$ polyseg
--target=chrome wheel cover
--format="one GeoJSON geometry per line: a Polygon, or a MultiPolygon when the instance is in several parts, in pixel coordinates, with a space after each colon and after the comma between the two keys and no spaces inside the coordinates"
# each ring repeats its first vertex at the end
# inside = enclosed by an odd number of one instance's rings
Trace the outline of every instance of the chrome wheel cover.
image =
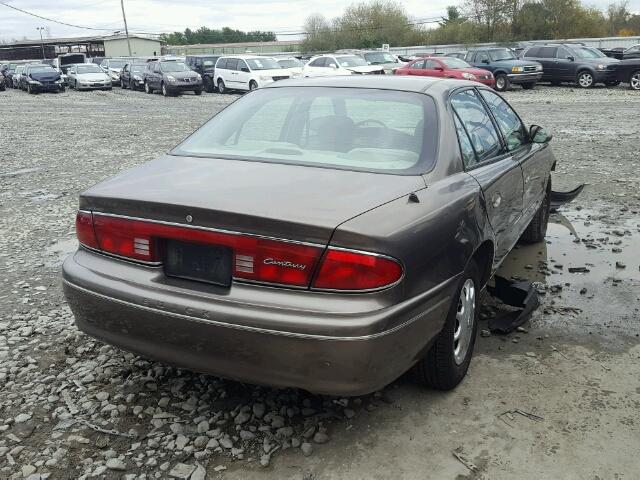
{"type": "Polygon", "coordinates": [[[473,335],[474,329],[476,302],[475,300],[476,294],[474,281],[469,278],[464,283],[461,289],[456,312],[455,323],[453,338],[453,348],[454,360],[457,365],[461,365],[465,361],[473,335]]]}
{"type": "Polygon", "coordinates": [[[593,83],[593,78],[591,74],[587,73],[581,73],[579,77],[578,82],[581,87],[585,88],[590,87],[593,83]]]}
{"type": "Polygon", "coordinates": [[[635,72],[632,76],[630,80],[630,85],[632,89],[636,90],[640,90],[640,72],[635,72]]]}

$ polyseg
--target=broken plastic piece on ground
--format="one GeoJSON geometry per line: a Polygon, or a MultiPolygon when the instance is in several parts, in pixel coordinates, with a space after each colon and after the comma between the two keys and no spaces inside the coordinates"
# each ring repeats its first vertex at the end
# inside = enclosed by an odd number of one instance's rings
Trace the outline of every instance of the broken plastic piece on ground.
{"type": "Polygon", "coordinates": [[[494,332],[506,334],[511,332],[524,323],[535,309],[539,306],[538,293],[531,282],[526,280],[522,281],[511,281],[499,276],[495,276],[495,286],[486,288],[490,294],[508,305],[518,308],[519,310],[500,313],[490,319],[488,325],[490,330],[494,332]]]}
{"type": "Polygon", "coordinates": [[[581,193],[585,186],[583,183],[573,190],[566,192],[560,192],[552,191],[550,198],[550,209],[552,212],[557,210],[561,206],[572,201],[581,193]]]}

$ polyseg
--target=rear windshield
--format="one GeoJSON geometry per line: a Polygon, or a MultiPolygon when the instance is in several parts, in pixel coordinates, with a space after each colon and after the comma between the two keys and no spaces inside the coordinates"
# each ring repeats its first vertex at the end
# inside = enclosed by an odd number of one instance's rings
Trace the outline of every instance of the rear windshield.
{"type": "Polygon", "coordinates": [[[241,98],[214,117],[173,151],[173,155],[224,158],[330,167],[342,169],[408,174],[422,173],[430,169],[434,161],[437,124],[433,99],[423,94],[385,90],[319,87],[285,87],[261,89],[241,98]]]}

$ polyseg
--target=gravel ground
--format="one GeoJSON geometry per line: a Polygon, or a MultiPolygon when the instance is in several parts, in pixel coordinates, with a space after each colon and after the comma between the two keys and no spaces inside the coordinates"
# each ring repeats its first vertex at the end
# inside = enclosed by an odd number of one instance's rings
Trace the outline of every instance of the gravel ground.
{"type": "MultiPolygon", "coordinates": [[[[547,244],[517,248],[506,261],[502,273],[538,281],[542,304],[526,327],[509,336],[481,335],[468,378],[454,392],[438,393],[422,389],[402,379],[377,394],[351,399],[314,396],[306,392],[250,386],[177,369],[107,346],[78,332],[61,293],[59,271],[63,258],[75,249],[74,220],[78,194],[88,186],[165,152],[237,96],[215,94],[169,98],[115,89],[111,92],[74,92],[31,96],[15,90],[0,93],[0,275],[0,478],[236,478],[240,479],[413,478],[536,478],[637,478],[639,470],[640,349],[639,345],[640,227],[639,133],[636,123],[640,95],[622,88],[582,90],[542,87],[532,91],[515,90],[506,95],[528,123],[537,123],[554,133],[553,147],[559,162],[553,182],[558,190],[589,183],[579,200],[552,218],[547,244]],[[586,266],[588,273],[569,273],[569,267],[586,266]]],[[[483,317],[492,316],[493,308],[485,305],[483,317]]]]}

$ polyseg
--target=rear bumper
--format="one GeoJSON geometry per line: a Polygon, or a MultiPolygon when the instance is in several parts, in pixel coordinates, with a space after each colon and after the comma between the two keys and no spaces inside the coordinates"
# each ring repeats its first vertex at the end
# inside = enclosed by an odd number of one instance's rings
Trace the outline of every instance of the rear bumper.
{"type": "Polygon", "coordinates": [[[507,76],[510,83],[514,84],[531,83],[540,81],[544,72],[537,72],[535,73],[530,73],[508,74],[507,76]]]}
{"type": "Polygon", "coordinates": [[[457,279],[452,279],[416,298],[384,308],[368,310],[374,303],[367,297],[365,309],[357,307],[358,299],[347,295],[342,305],[336,306],[334,295],[263,287],[254,285],[233,285],[228,295],[215,295],[202,287],[197,291],[183,288],[178,284],[162,284],[162,269],[139,266],[80,250],[68,258],[63,265],[64,291],[79,328],[90,335],[127,350],[184,368],[256,384],[301,388],[317,393],[337,395],[361,395],[380,389],[400,376],[420,358],[441,329],[447,314],[457,279]],[[257,299],[253,304],[239,299],[252,292],[257,299]],[[116,266],[107,274],[100,272],[111,264],[116,266]],[[325,306],[324,311],[310,308],[311,304],[325,306]],[[309,309],[300,305],[308,300],[309,309]]]}

